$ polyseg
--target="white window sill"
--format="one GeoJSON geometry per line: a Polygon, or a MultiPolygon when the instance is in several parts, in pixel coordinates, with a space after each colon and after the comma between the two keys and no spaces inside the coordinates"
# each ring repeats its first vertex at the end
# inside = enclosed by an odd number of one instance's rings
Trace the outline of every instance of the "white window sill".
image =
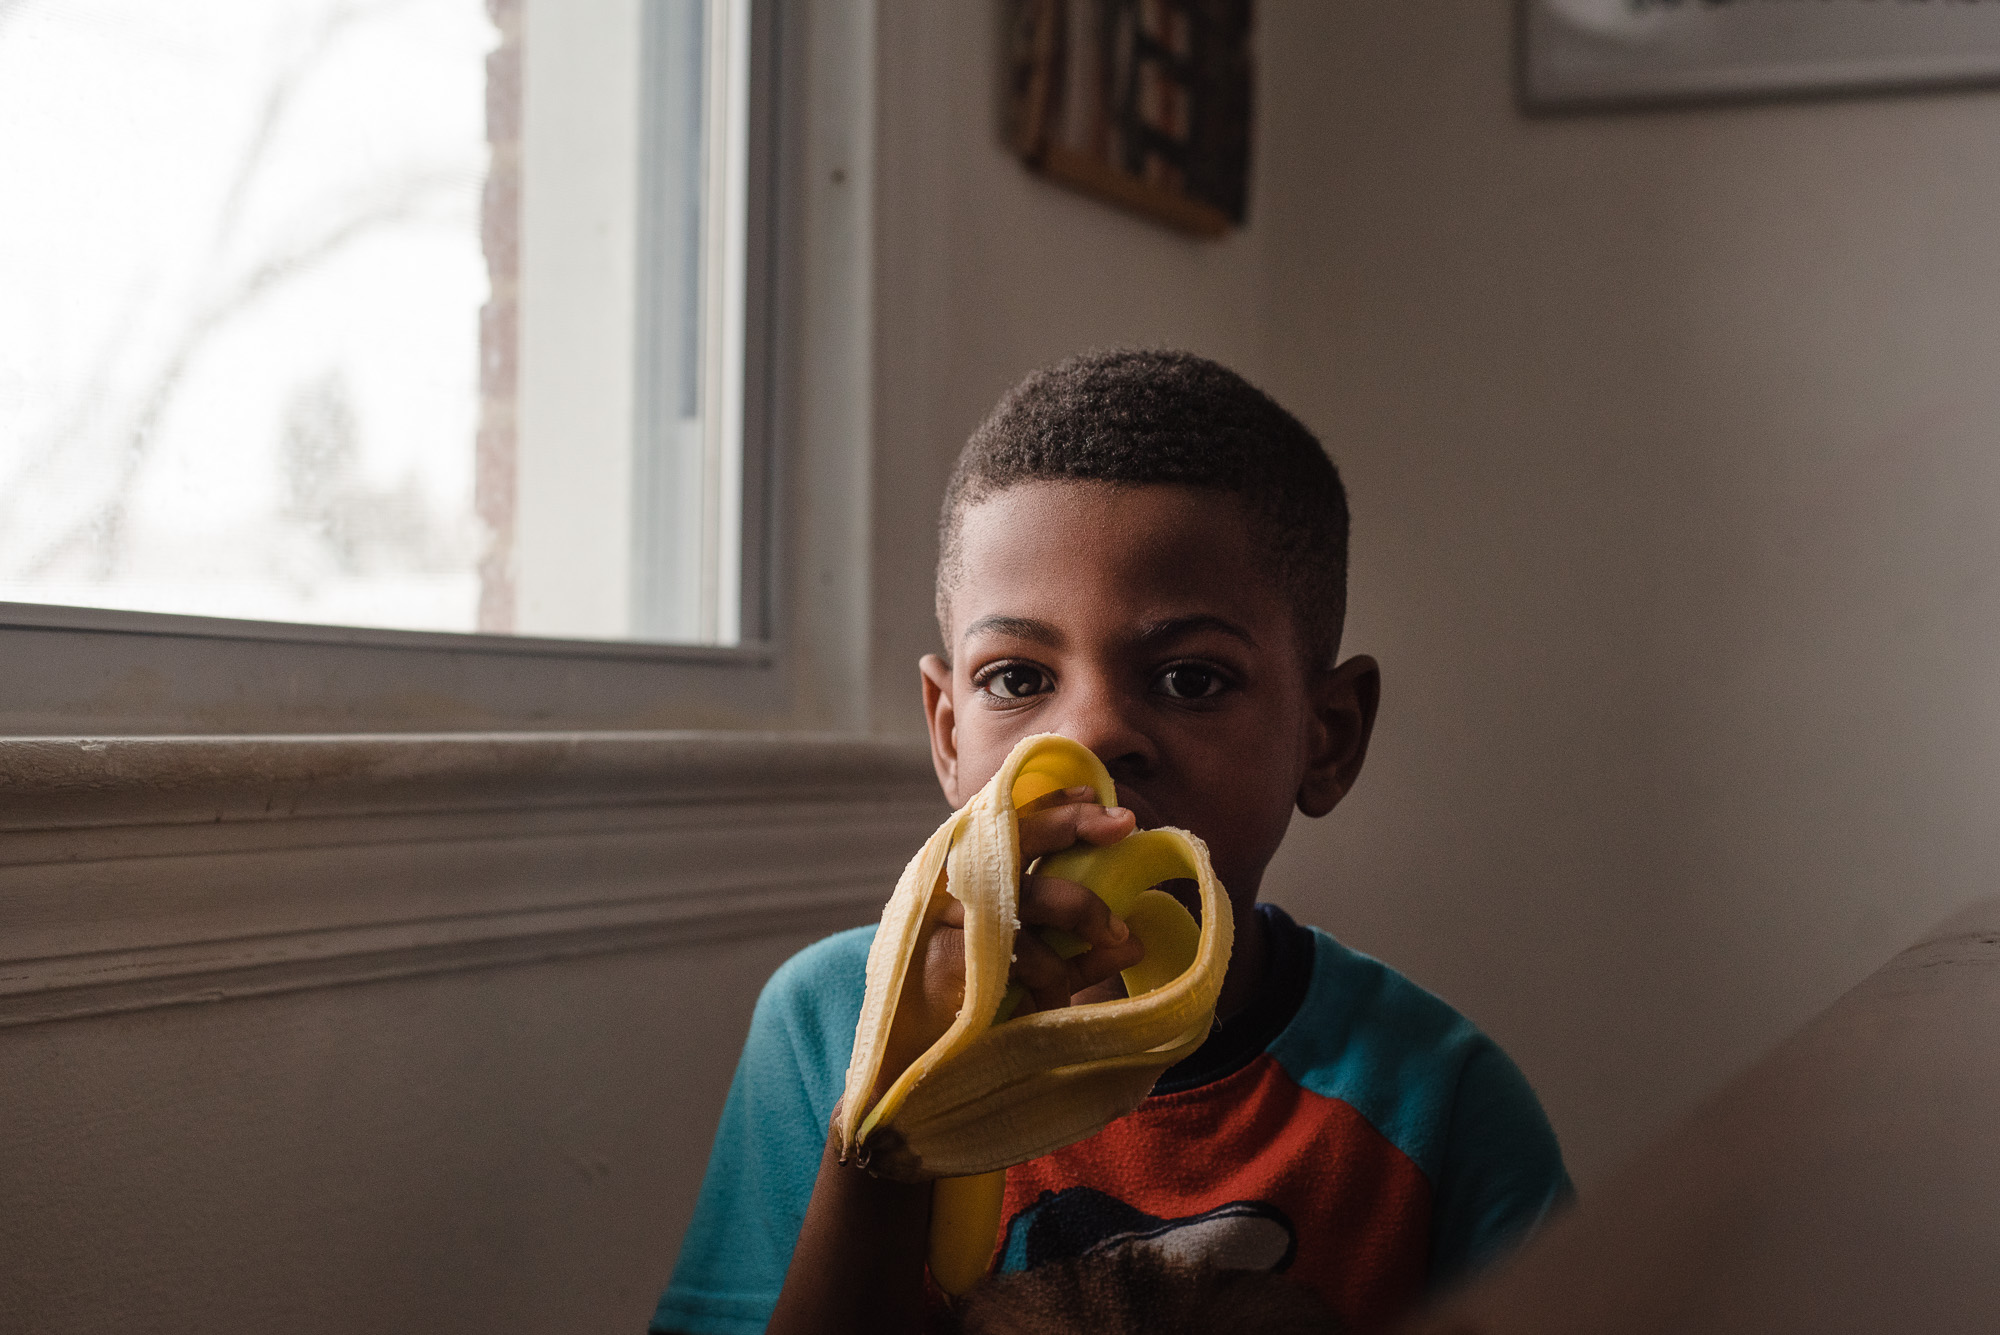
{"type": "Polygon", "coordinates": [[[945,814],[925,753],[904,743],[807,734],[658,732],[499,733],[0,739],[0,1013],[1,1026],[736,937],[820,932],[873,920],[906,860],[945,814]]]}

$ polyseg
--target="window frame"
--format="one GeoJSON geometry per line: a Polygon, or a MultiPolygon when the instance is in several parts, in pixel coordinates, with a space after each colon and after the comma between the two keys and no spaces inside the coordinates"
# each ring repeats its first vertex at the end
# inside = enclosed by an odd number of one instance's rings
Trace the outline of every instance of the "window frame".
{"type": "Polygon", "coordinates": [[[272,622],[48,604],[0,603],[0,735],[614,729],[680,727],[851,729],[865,721],[865,628],[853,614],[866,608],[866,568],[826,574],[865,543],[868,370],[866,293],[872,68],[867,24],[819,5],[796,7],[752,2],[743,426],[742,638],[726,646],[272,622]],[[838,61],[841,80],[808,79],[807,68],[838,61]],[[816,609],[801,600],[805,586],[815,585],[816,609]]]}
{"type": "Polygon", "coordinates": [[[660,620],[664,604],[696,603],[694,643],[754,644],[770,637],[769,562],[770,392],[773,155],[771,99],[775,35],[772,0],[708,0],[709,14],[698,30],[703,47],[733,46],[742,22],[744,104],[737,108],[731,58],[704,49],[705,77],[699,89],[703,120],[722,114],[724,133],[708,128],[706,151],[692,164],[667,157],[688,108],[673,105],[680,95],[664,82],[676,63],[675,21],[664,13],[681,0],[640,0],[638,224],[633,401],[633,627],[660,620]],[[667,353],[683,345],[675,330],[689,296],[697,297],[694,380],[705,446],[737,455],[733,514],[709,513],[718,488],[725,506],[731,487],[705,475],[696,527],[703,536],[691,567],[685,567],[664,535],[673,503],[661,489],[663,474],[685,470],[667,353]],[[723,230],[738,200],[734,179],[738,151],[733,145],[716,155],[720,139],[736,139],[735,114],[742,114],[742,236],[697,246],[700,275],[675,274],[668,258],[685,239],[686,219],[671,216],[681,197],[668,184],[668,168],[694,166],[702,182],[701,231],[723,230]],[[729,295],[708,290],[730,286],[732,264],[741,266],[740,338],[730,339],[729,295]],[[735,570],[725,578],[717,568],[731,545],[720,536],[734,528],[735,570]],[[742,12],[720,35],[714,29],[717,7],[742,12]],[[736,365],[711,354],[735,341],[736,365]]]}

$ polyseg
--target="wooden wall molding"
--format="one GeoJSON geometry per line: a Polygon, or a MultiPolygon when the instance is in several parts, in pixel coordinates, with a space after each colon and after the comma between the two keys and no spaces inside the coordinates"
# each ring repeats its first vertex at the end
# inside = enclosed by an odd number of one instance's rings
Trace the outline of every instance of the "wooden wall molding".
{"type": "Polygon", "coordinates": [[[810,934],[872,920],[905,862],[946,812],[921,747],[851,738],[770,734],[577,733],[337,736],[0,739],[0,1028],[132,1010],[742,936],[810,934]]]}

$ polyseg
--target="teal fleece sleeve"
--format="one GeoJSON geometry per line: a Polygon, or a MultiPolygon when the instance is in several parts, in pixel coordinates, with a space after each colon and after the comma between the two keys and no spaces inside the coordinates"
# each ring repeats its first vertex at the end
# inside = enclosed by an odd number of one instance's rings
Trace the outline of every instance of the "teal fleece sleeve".
{"type": "Polygon", "coordinates": [[[1437,1181],[1430,1287],[1433,1291],[1452,1286],[1505,1254],[1574,1194],[1554,1132],[1525,1077],[1498,1046],[1482,1037],[1460,1070],[1437,1181]]]}
{"type": "Polygon", "coordinates": [[[724,1108],[694,1214],[672,1277],[653,1318],[651,1330],[703,1335],[753,1335],[764,1330],[778,1297],[810,1199],[834,1106],[840,1096],[864,989],[866,956],[873,927],[842,933],[806,949],[781,967],[762,991],[724,1108]]]}

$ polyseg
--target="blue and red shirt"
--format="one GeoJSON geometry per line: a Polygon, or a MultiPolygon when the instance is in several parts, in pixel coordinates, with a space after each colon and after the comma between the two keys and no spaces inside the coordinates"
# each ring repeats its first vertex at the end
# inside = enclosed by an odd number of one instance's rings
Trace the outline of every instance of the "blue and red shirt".
{"type": "MultiPolygon", "coordinates": [[[[1555,1138],[1528,1083],[1500,1049],[1448,1005],[1387,967],[1261,904],[1269,952],[1262,996],[1162,1078],[1142,1107],[1084,1141],[1009,1170],[995,1268],[1013,1272],[1114,1247],[1152,1246],[1179,1260],[1281,1272],[1312,1289],[1350,1329],[1373,1329],[1503,1252],[1571,1192],[1555,1138]]],[[[822,940],[784,964],[761,995],[679,1261],[652,1323],[655,1331],[749,1335],[765,1328],[804,1218],[858,1021],[872,927],[822,940]]]]}

